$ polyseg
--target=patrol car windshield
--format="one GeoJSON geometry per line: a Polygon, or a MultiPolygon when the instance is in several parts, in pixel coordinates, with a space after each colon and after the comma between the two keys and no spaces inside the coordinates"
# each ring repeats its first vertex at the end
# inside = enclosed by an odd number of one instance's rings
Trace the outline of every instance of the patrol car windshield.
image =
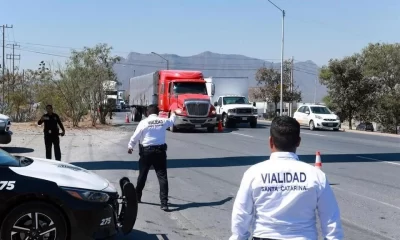
{"type": "Polygon", "coordinates": [[[330,110],[328,108],[324,107],[311,107],[311,111],[316,114],[331,114],[330,110]]]}
{"type": "Polygon", "coordinates": [[[198,94],[207,95],[207,91],[205,83],[189,82],[178,82],[173,84],[173,93],[178,94],[198,94]]]}
{"type": "Polygon", "coordinates": [[[224,105],[233,104],[249,104],[248,100],[244,97],[224,97],[223,99],[223,103],[224,105]]]}
{"type": "Polygon", "coordinates": [[[5,151],[0,149],[0,166],[6,166],[19,167],[20,165],[20,161],[15,157],[11,155],[5,151]]]}

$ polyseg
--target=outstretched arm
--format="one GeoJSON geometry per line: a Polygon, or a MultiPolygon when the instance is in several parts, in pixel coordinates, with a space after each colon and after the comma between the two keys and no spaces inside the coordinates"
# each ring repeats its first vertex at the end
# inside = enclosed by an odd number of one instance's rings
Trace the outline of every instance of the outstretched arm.
{"type": "Polygon", "coordinates": [[[176,119],[176,114],[174,110],[171,114],[170,118],[165,121],[165,127],[166,129],[171,127],[174,126],[174,123],[176,119]]]}

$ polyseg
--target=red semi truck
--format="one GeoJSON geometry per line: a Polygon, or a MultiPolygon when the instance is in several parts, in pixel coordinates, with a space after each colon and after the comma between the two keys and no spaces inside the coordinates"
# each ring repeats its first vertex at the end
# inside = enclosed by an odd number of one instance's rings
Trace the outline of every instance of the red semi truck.
{"type": "MultiPolygon", "coordinates": [[[[130,79],[129,94],[129,104],[131,108],[136,108],[137,112],[133,121],[140,121],[147,108],[150,104],[158,104],[161,117],[169,117],[174,110],[177,110],[177,118],[174,125],[169,131],[174,132],[180,129],[207,128],[207,132],[214,132],[216,125],[216,114],[215,107],[211,104],[206,85],[202,72],[198,71],[168,70],[160,70],[149,74],[134,77],[130,79]]],[[[214,85],[211,91],[215,91],[214,85]]]]}

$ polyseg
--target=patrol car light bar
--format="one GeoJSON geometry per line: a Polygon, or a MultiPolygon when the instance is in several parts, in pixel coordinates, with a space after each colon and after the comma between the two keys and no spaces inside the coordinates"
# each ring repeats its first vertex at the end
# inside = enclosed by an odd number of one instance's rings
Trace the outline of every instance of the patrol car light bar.
{"type": "Polygon", "coordinates": [[[106,202],[109,200],[109,196],[107,193],[101,192],[97,192],[86,190],[79,189],[65,188],[61,188],[64,190],[72,196],[78,199],[86,201],[95,202],[106,202]]]}

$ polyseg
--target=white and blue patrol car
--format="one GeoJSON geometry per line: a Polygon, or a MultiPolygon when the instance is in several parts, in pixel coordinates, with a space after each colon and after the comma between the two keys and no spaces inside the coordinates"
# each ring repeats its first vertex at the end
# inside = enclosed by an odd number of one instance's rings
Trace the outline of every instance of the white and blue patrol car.
{"type": "Polygon", "coordinates": [[[121,188],[122,196],[118,194],[117,189],[107,180],[88,170],[69,164],[58,161],[11,155],[0,149],[0,230],[1,234],[0,239],[5,240],[23,240],[27,239],[36,240],[66,240],[107,239],[116,235],[120,232],[124,234],[130,233],[136,221],[138,206],[135,188],[128,178],[122,178],[119,183],[121,188]]]}

